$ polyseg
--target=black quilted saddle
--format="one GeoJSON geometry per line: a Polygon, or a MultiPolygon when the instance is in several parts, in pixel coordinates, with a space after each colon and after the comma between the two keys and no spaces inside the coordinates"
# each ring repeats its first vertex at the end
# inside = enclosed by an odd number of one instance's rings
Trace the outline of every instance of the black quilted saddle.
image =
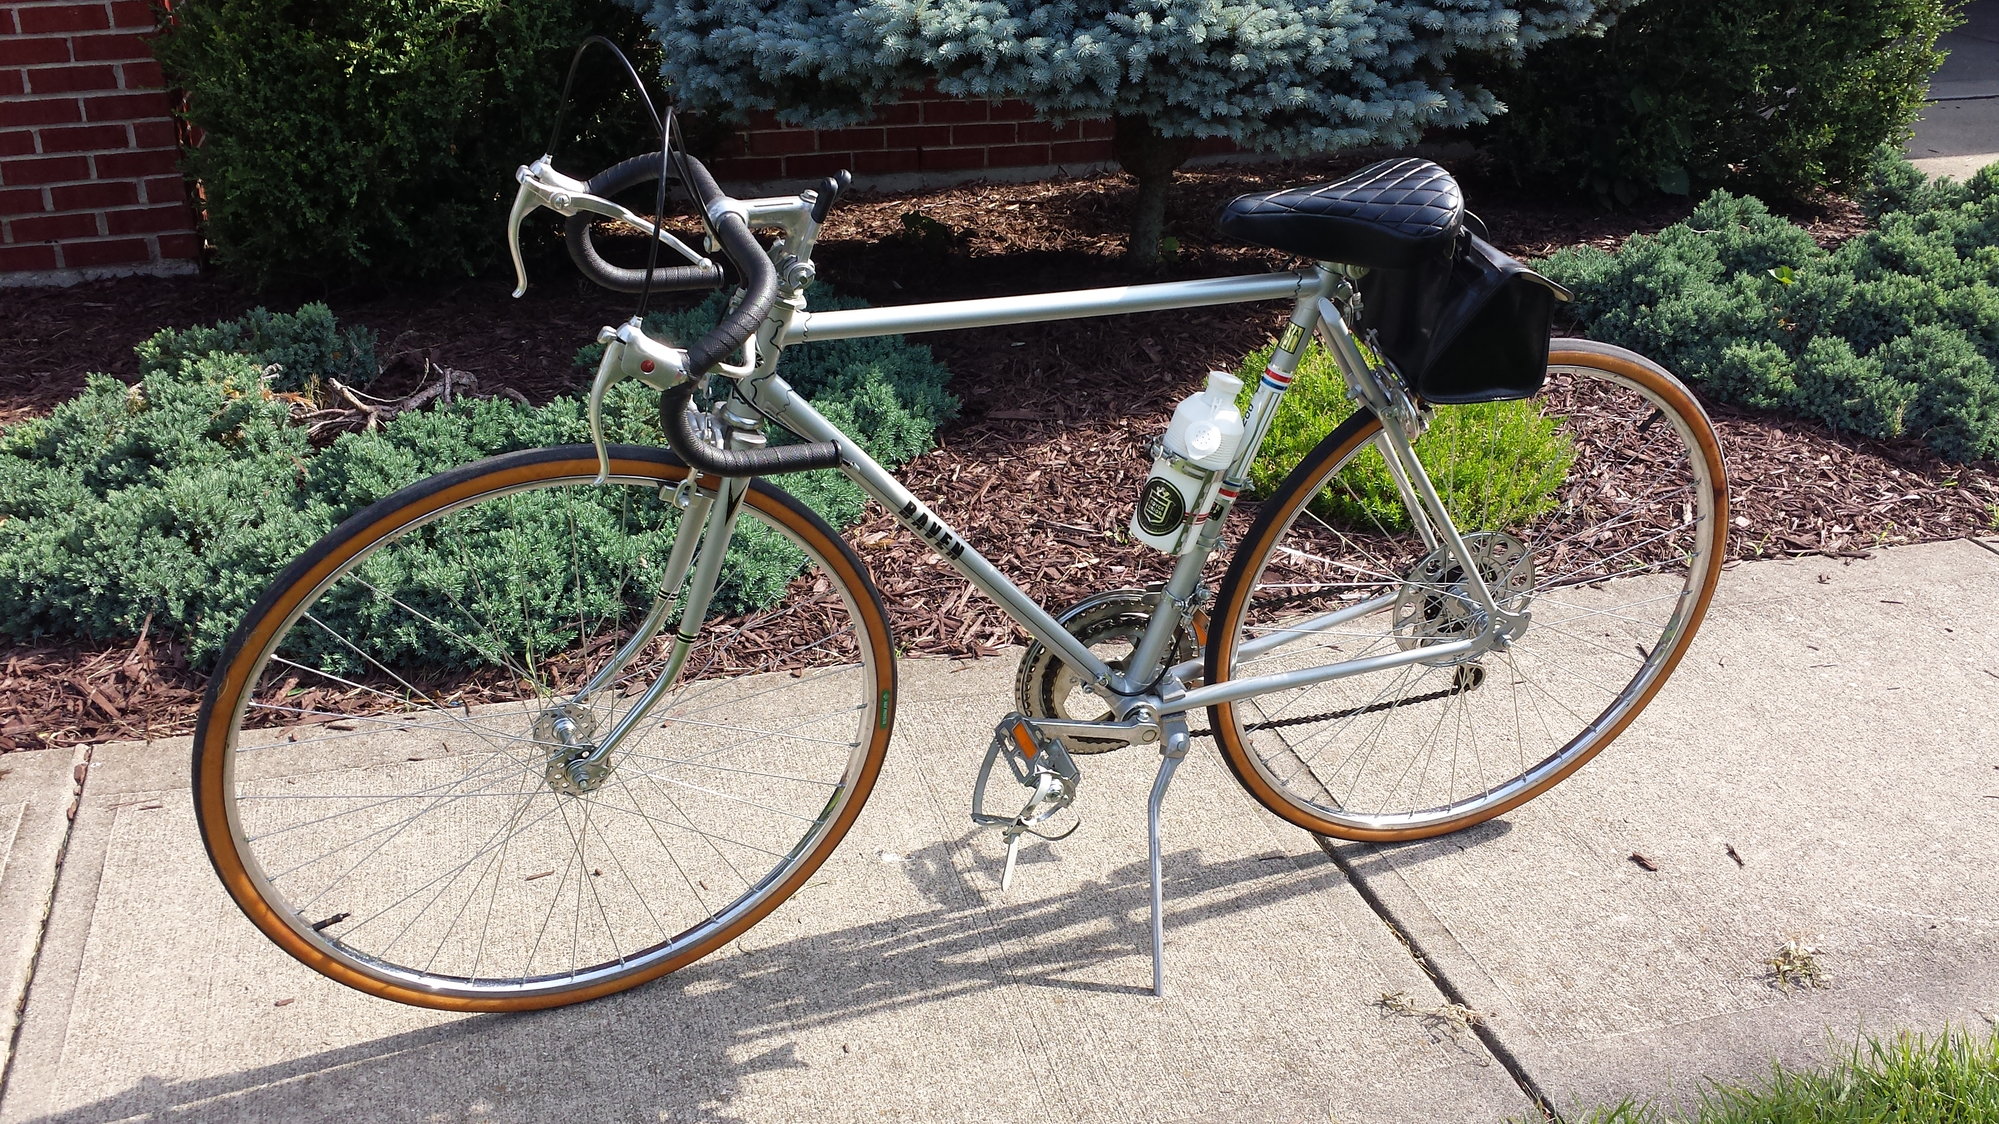
{"type": "Polygon", "coordinates": [[[1409,269],[1450,251],[1463,223],[1464,205],[1458,185],[1448,171],[1427,160],[1405,158],[1377,162],[1339,181],[1239,196],[1224,206],[1216,224],[1222,233],[1248,242],[1280,249],[1311,259],[1382,269],[1409,269]]]}

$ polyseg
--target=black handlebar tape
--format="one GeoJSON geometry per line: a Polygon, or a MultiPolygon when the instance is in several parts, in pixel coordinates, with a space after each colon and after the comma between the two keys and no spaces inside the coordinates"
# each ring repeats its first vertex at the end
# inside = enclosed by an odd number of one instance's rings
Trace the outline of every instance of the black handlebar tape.
{"type": "MultiPolygon", "coordinates": [[[[565,226],[565,241],[569,255],[580,271],[593,282],[614,292],[639,293],[647,286],[647,274],[644,268],[627,268],[608,263],[597,253],[590,227],[597,216],[587,211],[569,216],[565,226]]],[[[586,185],[587,193],[604,199],[660,176],[661,156],[656,152],[631,158],[597,174],[586,185]]],[[[720,263],[708,262],[652,270],[651,288],[657,291],[711,289],[723,286],[729,278],[720,263]]]]}
{"type": "Polygon", "coordinates": [[[835,467],[841,462],[838,446],[830,442],[818,442],[745,450],[718,450],[702,437],[691,402],[692,384],[684,384],[662,393],[661,419],[668,445],[683,461],[698,472],[725,477],[764,476],[835,467]]]}
{"type": "Polygon", "coordinates": [[[724,254],[744,279],[742,299],[717,327],[687,348],[688,377],[698,378],[749,339],[769,315],[778,295],[778,277],[774,265],[740,216],[725,212],[714,225],[715,234],[724,254]]]}

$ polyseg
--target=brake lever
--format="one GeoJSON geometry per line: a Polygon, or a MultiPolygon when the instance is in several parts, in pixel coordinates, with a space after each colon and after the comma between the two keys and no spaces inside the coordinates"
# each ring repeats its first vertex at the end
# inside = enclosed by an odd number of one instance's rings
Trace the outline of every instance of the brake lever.
{"type": "Polygon", "coordinates": [[[508,244],[517,279],[517,286],[512,295],[518,299],[527,291],[528,281],[520,245],[519,231],[522,220],[536,208],[546,206],[557,209],[554,202],[559,196],[566,197],[582,191],[585,185],[555,171],[552,166],[552,156],[545,154],[531,164],[520,166],[515,175],[520,185],[508,218],[508,244]]]}
{"type": "Polygon", "coordinates": [[[552,156],[544,155],[533,163],[517,168],[516,178],[520,185],[508,221],[509,248],[517,277],[516,298],[523,296],[528,284],[519,238],[520,222],[537,207],[546,207],[566,217],[582,212],[598,214],[630,224],[668,246],[691,264],[709,260],[669,232],[624,207],[590,193],[587,183],[562,174],[552,167],[552,156]]]}
{"type": "Polygon", "coordinates": [[[588,430],[598,456],[599,472],[593,483],[601,485],[609,479],[610,466],[602,419],[603,403],[611,387],[628,379],[636,379],[657,390],[664,391],[687,381],[686,351],[669,346],[645,334],[639,318],[635,317],[618,328],[602,327],[597,338],[605,347],[586,402],[588,430]]]}

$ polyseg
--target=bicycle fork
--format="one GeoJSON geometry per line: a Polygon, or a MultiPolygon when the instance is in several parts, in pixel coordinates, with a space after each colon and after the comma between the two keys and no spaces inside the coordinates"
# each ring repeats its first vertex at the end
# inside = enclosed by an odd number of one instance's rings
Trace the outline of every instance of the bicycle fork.
{"type": "Polygon", "coordinates": [[[552,706],[537,722],[537,739],[549,753],[544,776],[555,790],[579,795],[599,787],[615,769],[614,751],[648,716],[663,695],[677,682],[713,600],[735,521],[748,490],[748,480],[719,478],[712,489],[704,487],[692,471],[667,497],[684,512],[652,604],[630,638],[573,696],[552,706]],[[600,691],[613,685],[663,630],[670,629],[672,638],[664,665],[636,702],[599,737],[588,702],[600,691]]]}

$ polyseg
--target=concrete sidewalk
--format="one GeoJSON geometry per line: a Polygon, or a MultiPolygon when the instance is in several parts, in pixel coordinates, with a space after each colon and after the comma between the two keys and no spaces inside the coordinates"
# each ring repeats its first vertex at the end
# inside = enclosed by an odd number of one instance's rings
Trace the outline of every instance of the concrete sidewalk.
{"type": "Polygon", "coordinates": [[[1552,793],[1483,828],[1418,845],[1331,848],[1272,819],[1238,790],[1208,744],[1199,745],[1168,800],[1169,998],[1148,995],[1142,804],[1156,759],[1136,748],[1094,759],[1077,837],[1029,849],[1012,892],[998,892],[999,843],[963,818],[977,756],[1010,694],[1012,662],[905,662],[898,732],[881,785],[841,850],[811,885],[728,951],[656,984],[578,1008],[521,1016],[450,1016],[368,999],[322,980],[263,942],[217,887],[192,829],[183,741],[96,747],[67,833],[65,813],[79,790],[68,753],[12,754],[0,766],[0,827],[15,824],[0,889],[0,972],[27,1001],[0,1096],[0,1121],[227,1120],[914,1120],[1497,1121],[1532,1113],[1523,1083],[1561,1108],[1615,1096],[1683,1092],[1698,1075],[1755,1078],[1773,1055],[1808,1063],[1855,1030],[1999,1020],[1999,874],[1989,859],[1999,808],[1999,554],[1968,541],[1886,551],[1869,560],[1760,563],[1732,569],[1693,651],[1657,702],[1605,755],[1552,793]],[[1817,946],[1830,986],[1786,995],[1769,985],[1763,961],[1789,936],[1817,946]],[[1489,1041],[1378,1005],[1392,991],[1433,1009],[1454,995],[1489,1014],[1489,1041]]]}
{"type": "Polygon", "coordinates": [[[1922,108],[1906,151],[1915,165],[1931,175],[1967,179],[1986,165],[1999,160],[1999,0],[1970,0],[1962,11],[1964,22],[1938,42],[1948,57],[1929,84],[1929,103],[1922,108]]]}

